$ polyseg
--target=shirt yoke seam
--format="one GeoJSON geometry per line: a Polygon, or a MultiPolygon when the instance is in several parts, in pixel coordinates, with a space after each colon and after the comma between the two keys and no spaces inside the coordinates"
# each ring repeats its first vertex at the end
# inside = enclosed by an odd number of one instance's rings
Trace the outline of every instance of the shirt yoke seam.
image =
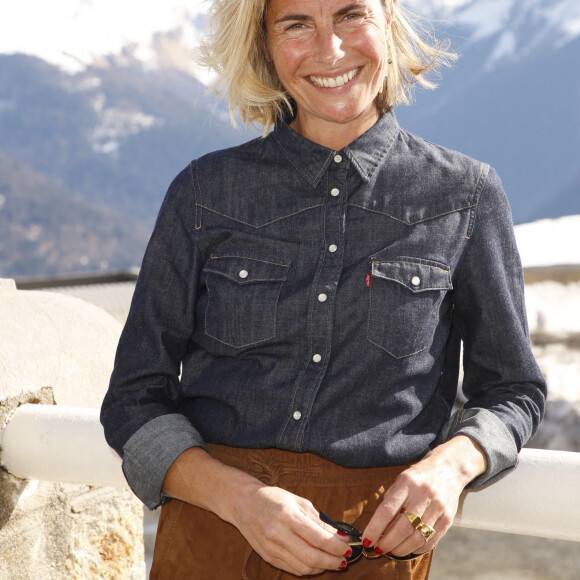
{"type": "Polygon", "coordinates": [[[200,203],[200,207],[208,211],[226,218],[239,223],[246,225],[255,229],[260,229],[282,220],[286,219],[307,211],[321,207],[322,204],[313,205],[285,215],[279,217],[275,219],[260,225],[256,225],[234,217],[214,209],[200,203]]]}
{"type": "Polygon", "coordinates": [[[490,171],[490,166],[487,164],[481,164],[481,168],[478,180],[474,191],[472,209],[465,238],[468,240],[471,238],[475,224],[476,216],[480,198],[484,187],[487,182],[487,178],[490,171]]]}
{"type": "Polygon", "coordinates": [[[369,212],[384,215],[394,220],[407,226],[412,226],[455,213],[462,211],[468,210],[476,206],[472,204],[444,212],[419,220],[411,222],[406,221],[396,217],[386,212],[371,209],[351,202],[349,205],[369,212]]]}
{"type": "Polygon", "coordinates": [[[196,215],[195,216],[195,230],[201,229],[202,225],[202,212],[201,208],[203,207],[202,202],[201,187],[199,183],[199,178],[197,170],[197,161],[195,161],[190,164],[190,172],[194,191],[196,215]]]}

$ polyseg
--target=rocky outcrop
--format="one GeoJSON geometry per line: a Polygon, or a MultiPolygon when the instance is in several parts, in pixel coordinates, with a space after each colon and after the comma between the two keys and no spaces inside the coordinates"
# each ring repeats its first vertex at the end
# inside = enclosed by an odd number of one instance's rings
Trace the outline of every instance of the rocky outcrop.
{"type": "MultiPolygon", "coordinates": [[[[23,580],[32,578],[62,580],[99,578],[138,580],[145,577],[142,517],[142,505],[128,490],[55,482],[17,479],[2,468],[0,472],[0,580],[23,580]]],[[[105,393],[120,332],[120,324],[104,311],[79,299],[41,292],[17,291],[12,280],[0,280],[0,427],[4,427],[17,407],[25,403],[98,408],[105,393]]]]}

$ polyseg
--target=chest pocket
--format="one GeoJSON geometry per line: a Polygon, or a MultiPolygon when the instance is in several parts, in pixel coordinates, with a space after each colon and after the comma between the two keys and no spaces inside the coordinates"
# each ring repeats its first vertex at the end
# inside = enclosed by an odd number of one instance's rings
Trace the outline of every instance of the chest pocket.
{"type": "Polygon", "coordinates": [[[444,264],[419,258],[402,257],[391,260],[372,259],[369,315],[367,329],[367,339],[396,358],[400,358],[417,354],[429,346],[439,319],[439,308],[446,292],[452,289],[449,267],[444,264]]]}
{"type": "Polygon", "coordinates": [[[205,334],[234,348],[240,348],[271,339],[276,336],[277,305],[282,286],[287,277],[289,265],[247,256],[226,256],[212,255],[203,270],[208,294],[208,300],[205,315],[205,334]]]}

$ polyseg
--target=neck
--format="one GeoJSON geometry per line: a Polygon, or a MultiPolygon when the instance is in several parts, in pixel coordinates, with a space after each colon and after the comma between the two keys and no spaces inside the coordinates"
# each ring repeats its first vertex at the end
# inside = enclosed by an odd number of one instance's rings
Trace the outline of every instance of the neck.
{"type": "Polygon", "coordinates": [[[290,124],[295,131],[304,137],[320,145],[337,151],[342,149],[351,143],[373,126],[377,121],[379,117],[378,111],[374,110],[372,114],[342,123],[317,119],[310,121],[301,116],[299,110],[296,117],[290,124]]]}

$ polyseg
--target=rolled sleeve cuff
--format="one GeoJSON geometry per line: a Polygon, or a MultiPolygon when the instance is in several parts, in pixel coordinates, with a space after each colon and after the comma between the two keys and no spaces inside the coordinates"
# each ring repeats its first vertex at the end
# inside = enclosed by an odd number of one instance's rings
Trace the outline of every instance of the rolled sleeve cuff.
{"type": "Polygon", "coordinates": [[[168,498],[162,492],[162,483],[169,468],[178,456],[186,450],[192,447],[201,447],[207,450],[202,437],[185,416],[178,414],[171,414],[158,417],[147,423],[130,438],[123,448],[123,459],[122,466],[125,477],[130,487],[137,497],[150,509],[155,509],[168,498]]]}
{"type": "Polygon", "coordinates": [[[473,490],[484,487],[502,478],[516,468],[518,461],[518,450],[513,437],[503,422],[489,410],[481,408],[461,409],[454,414],[443,429],[438,442],[442,443],[458,435],[468,436],[480,445],[487,457],[487,471],[475,479],[465,488],[473,490]]]}

